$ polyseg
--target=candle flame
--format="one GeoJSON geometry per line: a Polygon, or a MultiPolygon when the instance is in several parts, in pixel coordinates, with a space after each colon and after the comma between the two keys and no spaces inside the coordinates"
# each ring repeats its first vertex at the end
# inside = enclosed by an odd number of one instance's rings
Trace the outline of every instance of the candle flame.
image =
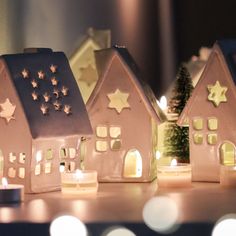
{"type": "Polygon", "coordinates": [[[177,166],[177,160],[175,159],[174,158],[171,162],[171,166],[177,166]]]}
{"type": "Polygon", "coordinates": [[[3,177],[2,180],[2,186],[5,188],[7,188],[8,184],[7,178],[3,177]]]}
{"type": "Polygon", "coordinates": [[[167,100],[165,96],[161,96],[160,101],[157,101],[158,104],[162,110],[166,110],[167,108],[167,100]]]}

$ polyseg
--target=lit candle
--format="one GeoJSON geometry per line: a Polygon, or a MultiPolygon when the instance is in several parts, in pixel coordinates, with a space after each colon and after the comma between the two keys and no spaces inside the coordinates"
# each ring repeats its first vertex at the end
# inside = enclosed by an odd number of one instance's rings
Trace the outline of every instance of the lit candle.
{"type": "Polygon", "coordinates": [[[236,166],[232,165],[227,166],[225,165],[221,165],[220,168],[220,185],[224,187],[236,187],[236,166]]]}
{"type": "Polygon", "coordinates": [[[17,203],[23,201],[24,197],[24,187],[23,185],[13,184],[8,184],[7,180],[4,176],[2,179],[2,185],[0,185],[0,204],[17,203]]]}
{"type": "Polygon", "coordinates": [[[61,175],[61,180],[62,184],[61,189],[62,189],[62,193],[67,194],[76,194],[93,193],[97,192],[98,185],[97,176],[97,172],[92,170],[77,170],[73,172],[62,172],[61,175]]]}
{"type": "Polygon", "coordinates": [[[172,188],[179,187],[190,187],[191,185],[191,168],[190,164],[181,163],[177,163],[176,159],[174,159],[171,161],[171,165],[158,165],[157,170],[157,174],[158,186],[161,187],[174,187],[172,188]]]}

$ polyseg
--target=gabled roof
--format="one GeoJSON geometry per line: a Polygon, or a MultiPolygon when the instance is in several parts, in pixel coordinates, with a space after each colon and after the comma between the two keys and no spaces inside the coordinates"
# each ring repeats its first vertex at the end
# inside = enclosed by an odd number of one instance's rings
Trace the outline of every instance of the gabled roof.
{"type": "Polygon", "coordinates": [[[40,50],[36,53],[26,53],[20,54],[4,55],[1,57],[5,62],[14,85],[22,105],[33,138],[56,137],[62,137],[70,135],[87,135],[92,134],[92,130],[84,103],[77,85],[72,73],[66,56],[61,52],[54,52],[47,50],[40,50]],[[43,114],[40,108],[42,104],[46,105],[49,109],[47,114],[43,114]],[[66,114],[63,110],[64,105],[69,105],[71,108],[71,114],[66,114]],[[61,109],[56,110],[53,103],[57,101],[61,105],[61,109]],[[49,102],[45,102],[43,94],[47,93],[50,97],[49,102]],[[23,78],[22,72],[24,69],[28,71],[28,78],[23,78]],[[62,91],[63,85],[68,91],[67,95],[63,95],[62,91]],[[39,79],[38,72],[41,71],[44,73],[44,78],[39,79]],[[33,100],[32,95],[34,91],[38,96],[38,100],[33,100]],[[57,85],[53,85],[51,80],[54,76],[58,83],[57,85]],[[56,66],[56,71],[53,73],[50,68],[51,65],[56,66]],[[37,83],[37,87],[33,88],[32,83],[33,79],[37,83]],[[59,91],[59,97],[54,93],[54,89],[59,91]]]}
{"type": "Polygon", "coordinates": [[[208,60],[204,70],[196,87],[193,91],[192,95],[187,103],[180,116],[177,123],[183,126],[187,125],[186,122],[188,118],[187,116],[188,116],[189,111],[193,104],[193,98],[196,96],[201,85],[201,81],[202,79],[205,75],[205,71],[207,71],[208,67],[208,66],[213,59],[214,61],[214,54],[217,53],[222,59],[226,64],[228,68],[232,78],[233,82],[236,83],[236,40],[226,39],[228,40],[218,40],[214,45],[210,56],[208,60]]]}
{"type": "Polygon", "coordinates": [[[148,111],[153,118],[159,122],[162,122],[166,120],[166,116],[158,105],[154,94],[151,89],[141,78],[140,73],[138,69],[136,64],[126,48],[122,47],[114,46],[114,47],[97,51],[95,51],[95,55],[97,67],[99,78],[97,83],[86,105],[87,105],[88,110],[92,105],[95,98],[99,92],[102,86],[106,76],[104,75],[112,63],[113,57],[118,56],[121,60],[127,67],[129,71],[133,76],[130,77],[133,83],[140,95],[148,111]]]}

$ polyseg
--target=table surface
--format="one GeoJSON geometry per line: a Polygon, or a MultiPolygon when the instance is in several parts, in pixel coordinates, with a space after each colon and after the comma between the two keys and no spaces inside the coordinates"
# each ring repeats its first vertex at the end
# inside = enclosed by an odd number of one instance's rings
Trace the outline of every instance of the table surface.
{"type": "Polygon", "coordinates": [[[193,183],[192,188],[174,189],[158,189],[156,181],[150,183],[100,183],[97,194],[73,196],[64,195],[60,192],[53,192],[38,194],[25,194],[24,202],[17,205],[8,205],[0,207],[0,223],[14,223],[18,222],[41,223],[51,222],[57,216],[65,214],[73,215],[77,217],[82,221],[86,223],[101,222],[143,222],[143,208],[146,202],[153,197],[164,196],[169,197],[176,202],[179,212],[178,221],[181,223],[214,222],[224,215],[236,212],[236,189],[226,189],[221,187],[216,183],[193,183]]]}

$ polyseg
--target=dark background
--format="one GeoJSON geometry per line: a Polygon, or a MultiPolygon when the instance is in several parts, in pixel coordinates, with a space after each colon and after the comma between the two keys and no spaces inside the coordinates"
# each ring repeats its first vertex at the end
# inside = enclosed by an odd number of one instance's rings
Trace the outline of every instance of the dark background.
{"type": "Polygon", "coordinates": [[[133,56],[140,68],[145,79],[151,86],[158,97],[164,93],[174,78],[180,62],[189,60],[193,54],[198,54],[199,47],[206,46],[211,47],[217,39],[228,38],[236,38],[236,0],[221,1],[203,0],[98,0],[39,0],[0,0],[0,54],[21,52],[24,47],[50,47],[57,51],[64,51],[69,57],[86,31],[88,27],[93,27],[97,29],[110,29],[112,33],[112,44],[125,45],[133,56]]]}

